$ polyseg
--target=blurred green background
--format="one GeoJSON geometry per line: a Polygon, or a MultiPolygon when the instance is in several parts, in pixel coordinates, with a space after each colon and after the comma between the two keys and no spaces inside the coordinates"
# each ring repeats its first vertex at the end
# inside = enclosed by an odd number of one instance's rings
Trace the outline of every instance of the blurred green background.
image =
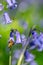
{"type": "MultiPolygon", "coordinates": [[[[7,49],[8,42],[10,31],[11,28],[18,29],[18,31],[22,34],[23,33],[27,36],[29,36],[27,34],[32,26],[35,25],[37,25],[36,28],[43,32],[43,0],[21,0],[23,1],[19,0],[15,0],[18,2],[18,7],[14,10],[7,9],[6,6],[7,4],[5,0],[0,0],[0,3],[2,3],[4,7],[5,8],[1,11],[0,12],[0,33],[2,36],[2,38],[0,38],[0,65],[9,65],[9,58],[8,47],[7,49]],[[3,14],[4,12],[8,12],[10,17],[12,21],[12,23],[10,24],[2,24],[4,20],[3,19],[3,14]],[[23,32],[25,32],[25,30],[23,26],[22,28],[21,21],[23,24],[23,21],[27,23],[28,25],[27,30],[26,28],[26,33],[23,32]]],[[[36,59],[35,60],[37,61],[38,65],[43,65],[43,52],[38,52],[35,50],[31,51],[31,52],[36,55],[36,59]]]]}

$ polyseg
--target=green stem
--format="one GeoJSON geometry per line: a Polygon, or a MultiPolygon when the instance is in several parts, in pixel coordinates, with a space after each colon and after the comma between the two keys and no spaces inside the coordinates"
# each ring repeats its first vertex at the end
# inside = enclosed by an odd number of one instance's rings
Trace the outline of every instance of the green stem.
{"type": "Polygon", "coordinates": [[[11,65],[11,51],[10,49],[9,56],[9,65],[11,65]]]}

